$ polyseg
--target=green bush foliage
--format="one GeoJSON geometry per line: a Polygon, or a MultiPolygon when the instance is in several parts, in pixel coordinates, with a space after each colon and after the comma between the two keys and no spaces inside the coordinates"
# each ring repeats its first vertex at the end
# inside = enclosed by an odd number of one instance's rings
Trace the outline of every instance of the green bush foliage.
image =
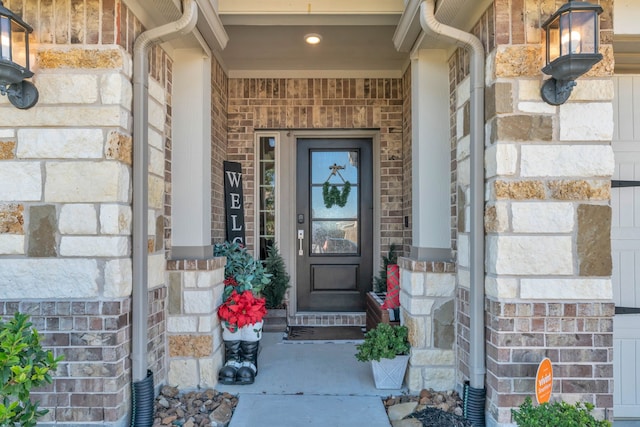
{"type": "Polygon", "coordinates": [[[262,288],[262,294],[266,300],[266,305],[267,309],[274,309],[282,306],[286,291],[289,287],[290,276],[287,272],[283,259],[275,243],[268,248],[267,255],[265,262],[265,269],[271,276],[270,282],[262,288]]]}
{"type": "Polygon", "coordinates": [[[383,358],[392,359],[399,355],[409,354],[410,346],[408,339],[408,330],[406,326],[394,325],[390,325],[387,323],[379,323],[377,327],[366,332],[364,342],[356,346],[357,351],[356,360],[364,362],[373,360],[378,361],[383,358]]]}
{"type": "Polygon", "coordinates": [[[43,350],[38,332],[31,328],[32,323],[28,321],[29,315],[17,313],[8,321],[0,321],[0,427],[31,427],[36,425],[37,419],[46,414],[49,410],[40,410],[37,402],[33,403],[30,399],[30,389],[52,382],[51,372],[55,371],[62,356],[55,358],[52,352],[43,350]]]}
{"type": "Polygon", "coordinates": [[[524,403],[520,405],[519,410],[512,409],[512,413],[513,419],[519,427],[611,427],[611,422],[604,420],[596,420],[591,413],[594,407],[593,404],[586,402],[585,403],[579,402],[574,405],[564,402],[543,403],[537,406],[533,406],[531,398],[527,397],[524,403]]]}
{"type": "Polygon", "coordinates": [[[234,289],[239,293],[248,290],[252,290],[255,295],[259,294],[262,288],[270,282],[271,275],[267,273],[261,261],[257,260],[249,253],[247,249],[237,243],[229,242],[219,243],[214,245],[214,256],[226,256],[225,274],[225,278],[233,278],[236,283],[235,286],[229,284],[225,286],[224,295],[224,300],[228,297],[234,289]]]}

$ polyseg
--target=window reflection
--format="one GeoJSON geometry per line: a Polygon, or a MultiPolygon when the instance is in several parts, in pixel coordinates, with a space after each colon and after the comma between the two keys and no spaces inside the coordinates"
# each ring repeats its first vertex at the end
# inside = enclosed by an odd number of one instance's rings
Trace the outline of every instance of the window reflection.
{"type": "Polygon", "coordinates": [[[358,221],[345,221],[317,220],[312,223],[311,253],[322,254],[355,254],[359,252],[358,243],[358,221]]]}

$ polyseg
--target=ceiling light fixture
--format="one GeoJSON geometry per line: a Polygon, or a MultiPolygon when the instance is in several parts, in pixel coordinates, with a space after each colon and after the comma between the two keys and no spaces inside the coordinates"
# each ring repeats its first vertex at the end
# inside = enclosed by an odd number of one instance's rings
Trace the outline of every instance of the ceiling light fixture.
{"type": "Polygon", "coordinates": [[[306,34],[304,38],[306,43],[313,45],[319,44],[320,43],[322,39],[321,35],[315,33],[306,34]]]}

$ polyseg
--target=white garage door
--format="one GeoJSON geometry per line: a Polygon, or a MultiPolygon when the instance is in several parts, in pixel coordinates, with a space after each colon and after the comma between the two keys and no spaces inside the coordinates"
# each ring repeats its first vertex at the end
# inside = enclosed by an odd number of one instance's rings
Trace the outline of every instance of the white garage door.
{"type": "Polygon", "coordinates": [[[614,79],[615,87],[614,114],[615,128],[613,146],[616,162],[616,168],[612,183],[612,208],[613,212],[612,225],[613,284],[616,309],[614,320],[614,417],[619,418],[640,418],[640,76],[619,76],[614,79]]]}

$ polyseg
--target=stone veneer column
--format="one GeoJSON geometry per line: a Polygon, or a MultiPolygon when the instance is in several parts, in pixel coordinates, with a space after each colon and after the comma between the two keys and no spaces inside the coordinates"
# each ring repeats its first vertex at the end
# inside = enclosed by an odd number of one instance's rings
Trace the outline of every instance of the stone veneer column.
{"type": "Polygon", "coordinates": [[[217,308],[222,303],[224,272],[226,259],[222,257],[204,260],[172,260],[167,262],[169,291],[168,292],[168,310],[167,329],[169,353],[169,362],[168,383],[184,390],[213,387],[217,384],[217,375],[224,358],[220,323],[217,314],[217,308]]]}
{"type": "Polygon", "coordinates": [[[455,265],[450,262],[430,262],[416,261],[406,258],[399,258],[401,287],[400,298],[402,323],[408,327],[411,350],[407,376],[408,387],[411,392],[418,392],[424,388],[438,390],[452,390],[455,385],[455,352],[454,348],[455,338],[455,265]]]}
{"type": "MultiPolygon", "coordinates": [[[[519,5],[496,1],[479,23],[478,32],[485,35],[486,23],[495,22],[495,40],[488,40],[486,107],[487,133],[485,153],[486,185],[485,225],[486,237],[486,275],[485,288],[487,412],[489,425],[512,425],[511,409],[521,404],[527,396],[533,397],[536,369],[542,358],[549,357],[554,367],[553,397],[571,402],[579,400],[594,403],[598,417],[611,417],[613,386],[612,322],[614,311],[612,301],[610,227],[610,179],[614,169],[613,153],[610,145],[613,129],[612,105],[613,87],[609,77],[613,69],[611,46],[602,45],[604,60],[585,77],[580,78],[568,102],[558,107],[546,104],[540,97],[543,40],[540,24],[546,17],[539,14],[554,12],[542,7],[542,1],[528,0],[519,5]]],[[[466,127],[468,92],[463,57],[452,57],[452,69],[459,70],[452,98],[457,100],[452,112],[457,121],[459,218],[458,225],[458,343],[459,383],[468,378],[469,300],[469,265],[469,228],[465,219],[465,202],[468,189],[461,166],[468,158],[466,127]]],[[[602,30],[606,33],[610,20],[610,2],[603,2],[602,30]]]]}

